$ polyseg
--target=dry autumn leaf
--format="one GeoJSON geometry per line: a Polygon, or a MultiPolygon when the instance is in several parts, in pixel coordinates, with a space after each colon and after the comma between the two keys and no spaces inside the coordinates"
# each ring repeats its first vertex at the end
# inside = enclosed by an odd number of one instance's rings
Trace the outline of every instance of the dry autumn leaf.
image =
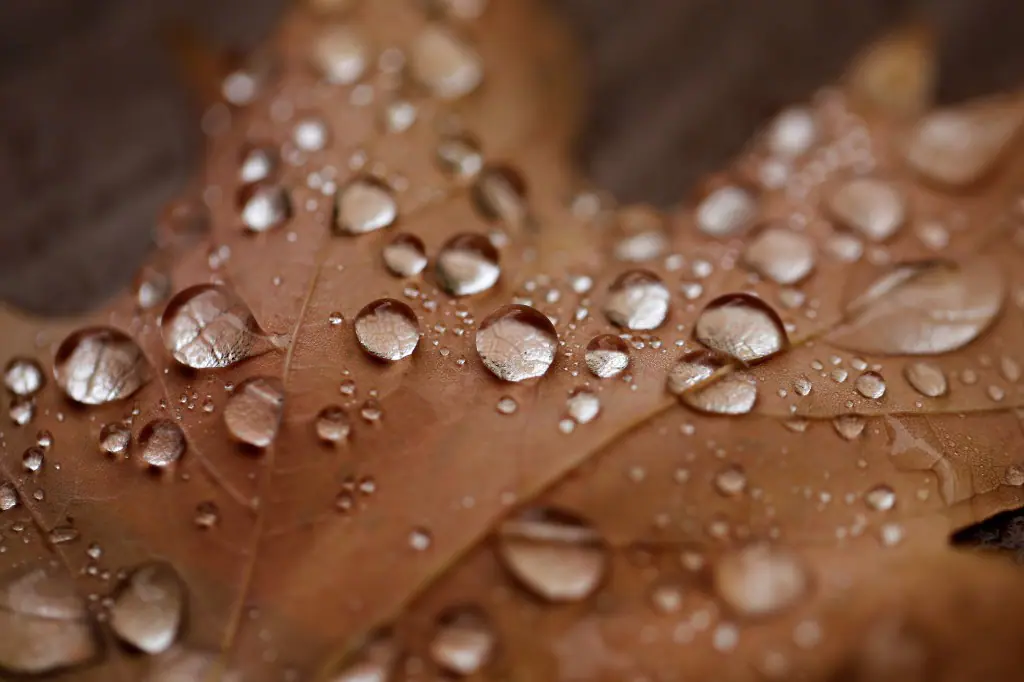
{"type": "Polygon", "coordinates": [[[952,110],[920,112],[932,77],[912,30],[863,60],[844,85],[782,112],[739,160],[672,216],[641,207],[614,207],[575,176],[567,160],[576,102],[567,40],[537,4],[523,0],[319,1],[291,13],[272,49],[223,78],[223,101],[207,114],[212,143],[196,195],[169,209],[153,259],[140,273],[134,290],[85,320],[38,320],[5,310],[2,321],[8,420],[2,430],[0,669],[77,680],[530,680],[1013,680],[1024,662],[1022,577],[1015,566],[950,549],[949,533],[1024,502],[1019,339],[1024,338],[1020,132],[1024,102],[1010,95],[952,110]]]}

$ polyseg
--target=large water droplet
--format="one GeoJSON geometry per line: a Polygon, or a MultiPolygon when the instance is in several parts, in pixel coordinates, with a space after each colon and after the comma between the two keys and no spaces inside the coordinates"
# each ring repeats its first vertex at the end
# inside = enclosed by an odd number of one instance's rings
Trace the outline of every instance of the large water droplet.
{"type": "Polygon", "coordinates": [[[873,241],[884,241],[893,236],[906,220],[906,209],[903,197],[895,187],[887,182],[874,178],[856,178],[846,182],[836,189],[828,198],[828,207],[834,217],[843,224],[873,241]]]}
{"type": "Polygon", "coordinates": [[[946,377],[941,368],[933,363],[922,361],[916,361],[907,364],[904,368],[903,374],[908,383],[917,391],[924,396],[933,398],[945,395],[948,391],[948,385],[946,377]]]}
{"type": "Polygon", "coordinates": [[[652,273],[641,270],[633,270],[620,275],[610,287],[604,309],[605,314],[611,322],[626,329],[643,331],[655,329],[663,324],[668,314],[670,294],[660,279],[652,273]]]}
{"type": "Polygon", "coordinates": [[[683,393],[681,397],[684,404],[697,410],[713,414],[732,415],[741,415],[749,413],[755,405],[758,395],[757,383],[753,377],[742,373],[733,372],[718,379],[703,387],[683,393]]]}
{"type": "Polygon", "coordinates": [[[236,297],[222,286],[200,285],[183,290],[170,301],[161,319],[161,331],[165,346],[178,363],[196,369],[220,368],[230,366],[247,358],[255,345],[258,328],[250,310],[236,297]]]}
{"type": "Polygon", "coordinates": [[[144,427],[139,436],[142,460],[150,466],[160,468],[171,466],[181,458],[186,448],[186,439],[183,431],[175,422],[164,419],[152,421],[144,427]]]}
{"type": "Polygon", "coordinates": [[[360,178],[345,186],[338,194],[335,219],[335,226],[339,232],[349,235],[359,235],[382,229],[394,223],[398,214],[397,204],[389,188],[376,179],[368,178],[360,178]]]}
{"type": "Polygon", "coordinates": [[[239,384],[228,399],[223,412],[224,422],[229,431],[236,439],[253,446],[262,448],[270,445],[276,437],[281,421],[285,402],[284,389],[282,381],[274,377],[252,377],[239,384]]]}
{"type": "Polygon", "coordinates": [[[37,675],[85,664],[100,654],[99,642],[89,620],[86,604],[79,596],[71,579],[55,566],[30,565],[13,571],[0,578],[0,668],[10,673],[37,675]]]}
{"type": "Polygon", "coordinates": [[[274,184],[258,183],[246,185],[239,191],[238,200],[240,208],[242,221],[246,228],[254,232],[264,232],[274,228],[289,220],[292,214],[291,200],[288,191],[282,186],[274,184]]]}
{"type": "Polygon", "coordinates": [[[382,255],[386,266],[391,273],[398,277],[413,277],[423,271],[427,264],[427,257],[423,243],[418,237],[408,234],[398,234],[383,248],[382,255]]]}
{"type": "Polygon", "coordinates": [[[319,439],[327,443],[335,444],[345,441],[351,432],[351,422],[344,409],[339,406],[329,406],[324,408],[318,413],[314,424],[316,433],[319,439]]]}
{"type": "Polygon", "coordinates": [[[465,233],[454,236],[445,243],[438,254],[436,264],[436,272],[440,285],[445,291],[454,296],[464,296],[480,293],[493,287],[500,275],[499,258],[498,252],[490,241],[482,235],[471,233],[465,233]]]}
{"type": "Polygon", "coordinates": [[[886,389],[886,385],[882,376],[876,372],[870,371],[862,374],[858,377],[855,383],[855,387],[860,394],[866,398],[876,400],[880,399],[884,396],[886,389]]]}
{"type": "Polygon", "coordinates": [[[713,191],[705,197],[697,207],[695,216],[696,224],[701,231],[711,236],[720,238],[734,235],[749,226],[757,214],[757,203],[754,197],[745,189],[732,185],[727,185],[713,191]]]}
{"type": "Polygon", "coordinates": [[[153,562],[141,566],[134,570],[120,588],[109,611],[111,630],[124,642],[148,654],[156,654],[167,650],[176,640],[182,623],[185,601],[185,589],[175,570],[168,564],[161,562],[153,562]]]}
{"type": "Polygon", "coordinates": [[[89,328],[74,333],[67,337],[58,348],[54,363],[54,373],[57,383],[68,397],[79,403],[97,405],[128,398],[149,380],[150,374],[149,363],[136,343],[122,332],[108,328],[89,328]]]}
{"type": "Polygon", "coordinates": [[[428,24],[414,41],[410,50],[410,67],[415,78],[440,98],[450,100],[461,98],[477,88],[483,77],[483,62],[477,53],[467,44],[448,29],[438,24],[428,24]]]}
{"type": "Polygon", "coordinates": [[[783,285],[791,285],[803,279],[813,270],[815,263],[814,246],[810,239],[804,235],[781,227],[769,227],[759,232],[748,245],[743,255],[744,262],[761,275],[783,285]]]}
{"type": "Polygon", "coordinates": [[[43,372],[39,364],[33,359],[25,357],[14,357],[8,363],[4,371],[4,384],[9,391],[18,396],[26,397],[34,395],[41,389],[45,381],[43,372]]]}
{"type": "Polygon", "coordinates": [[[539,596],[553,602],[570,602],[585,599],[597,589],[606,571],[608,558],[601,538],[595,530],[582,520],[568,513],[549,509],[531,509],[502,524],[498,534],[498,552],[504,566],[526,587],[539,596]]]}
{"type": "Polygon", "coordinates": [[[486,665],[492,654],[496,639],[492,628],[485,615],[474,607],[459,607],[445,612],[439,619],[436,632],[430,644],[431,659],[442,669],[459,676],[473,675],[486,665]]]}
{"type": "Polygon", "coordinates": [[[630,358],[628,347],[623,339],[615,335],[605,334],[593,338],[588,344],[585,353],[585,361],[588,368],[594,375],[600,378],[611,378],[617,376],[627,369],[630,363],[630,358]]]}
{"type": "Polygon", "coordinates": [[[314,39],[312,47],[312,61],[328,82],[344,85],[353,84],[361,78],[366,70],[369,50],[366,43],[358,33],[347,26],[333,25],[325,28],[314,39]]]}
{"type": "Polygon", "coordinates": [[[704,345],[711,349],[727,355],[743,363],[750,363],[762,360],[782,350],[787,345],[787,336],[783,326],[776,313],[760,299],[746,294],[731,294],[714,299],[702,312],[695,325],[695,337],[704,345]]]}
{"type": "Polygon", "coordinates": [[[398,361],[411,355],[417,346],[420,338],[420,333],[416,315],[405,303],[392,299],[380,299],[365,306],[356,316],[354,330],[360,346],[371,355],[384,361],[398,361]]]}
{"type": "Polygon", "coordinates": [[[695,351],[685,355],[673,366],[668,375],[666,384],[669,392],[675,395],[680,396],[708,380],[723,365],[709,352],[695,351]]]}
{"type": "Polygon", "coordinates": [[[485,366],[501,380],[516,382],[543,376],[554,361],[558,343],[557,335],[553,326],[548,318],[534,309],[523,305],[507,305],[495,311],[482,322],[476,336],[476,349],[485,366]]]}
{"type": "Polygon", "coordinates": [[[741,550],[727,554],[720,559],[714,568],[714,582],[717,593],[728,606],[738,615],[748,617],[762,617],[772,615],[791,607],[807,593],[810,581],[807,569],[798,557],[786,551],[763,545],[753,545],[741,550]]]}

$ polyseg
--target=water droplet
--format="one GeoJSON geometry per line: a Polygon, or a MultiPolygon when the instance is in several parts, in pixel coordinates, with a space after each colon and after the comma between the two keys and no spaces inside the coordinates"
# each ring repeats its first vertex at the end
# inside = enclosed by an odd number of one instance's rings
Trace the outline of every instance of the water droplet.
{"type": "Polygon", "coordinates": [[[518,403],[512,397],[504,396],[497,403],[496,408],[499,413],[505,415],[513,415],[518,409],[518,403]]]}
{"type": "Polygon", "coordinates": [[[130,430],[126,425],[119,423],[106,424],[101,428],[99,436],[99,447],[102,452],[108,455],[122,455],[126,453],[130,444],[131,436],[130,430]]]}
{"type": "Polygon", "coordinates": [[[903,374],[908,383],[921,394],[927,397],[939,397],[947,394],[948,386],[946,376],[940,367],[932,363],[923,361],[916,361],[908,364],[904,367],[903,374]]]}
{"type": "Polygon", "coordinates": [[[257,146],[246,149],[241,161],[239,171],[239,178],[242,182],[247,184],[259,182],[266,180],[275,172],[278,161],[277,153],[271,147],[257,146]]]}
{"type": "Polygon", "coordinates": [[[521,175],[511,168],[504,166],[486,167],[477,178],[472,190],[472,195],[475,207],[487,220],[500,221],[510,225],[520,225],[526,216],[526,185],[521,175]]]}
{"type": "Polygon", "coordinates": [[[840,436],[846,440],[851,441],[857,439],[863,431],[866,425],[865,421],[860,415],[838,415],[833,421],[833,427],[840,436]]]}
{"type": "Polygon", "coordinates": [[[9,482],[0,483],[0,512],[8,511],[18,505],[18,496],[16,488],[9,482]]]}
{"type": "Polygon", "coordinates": [[[438,620],[437,630],[430,644],[430,655],[435,664],[445,670],[458,676],[468,676],[476,673],[487,664],[492,654],[496,642],[492,627],[482,612],[472,607],[460,607],[446,611],[438,620]]]}
{"type": "Polygon", "coordinates": [[[573,602],[585,599],[597,589],[607,570],[608,557],[601,538],[594,529],[581,519],[565,512],[549,509],[531,509],[503,523],[498,531],[498,552],[504,566],[524,586],[539,596],[553,602],[573,602]]]}
{"type": "Polygon", "coordinates": [[[746,490],[747,484],[746,472],[738,465],[732,465],[721,470],[715,475],[714,482],[716,490],[722,495],[730,497],[740,495],[746,490]]]}
{"type": "Polygon", "coordinates": [[[476,141],[466,137],[457,136],[443,138],[438,144],[436,151],[437,162],[444,173],[460,181],[467,181],[477,176],[483,168],[483,157],[476,141]]]}
{"type": "Polygon", "coordinates": [[[21,398],[12,400],[9,409],[9,417],[13,423],[19,426],[24,426],[31,422],[34,416],[35,410],[35,405],[32,399],[24,399],[21,398]]]}
{"type": "Polygon", "coordinates": [[[322,30],[313,41],[312,50],[312,61],[328,82],[343,85],[351,85],[360,79],[366,70],[369,50],[365,42],[358,33],[347,26],[331,25],[322,30]]]}
{"type": "Polygon", "coordinates": [[[335,218],[335,227],[340,233],[348,235],[361,235],[388,227],[394,223],[398,215],[398,207],[390,189],[378,180],[371,178],[359,178],[344,187],[338,194],[335,218]]]}
{"type": "Polygon", "coordinates": [[[276,437],[281,421],[284,405],[284,387],[279,379],[272,377],[252,377],[242,382],[228,398],[223,413],[224,422],[232,436],[244,443],[261,448],[269,446],[276,437]]]}
{"type": "Polygon", "coordinates": [[[595,337],[588,343],[585,354],[585,363],[592,374],[603,379],[616,377],[627,369],[630,363],[630,357],[627,344],[618,335],[604,334],[595,337]]]}
{"type": "Polygon", "coordinates": [[[415,104],[406,100],[398,100],[387,103],[382,116],[383,125],[386,132],[393,133],[399,133],[404,132],[410,128],[416,122],[419,112],[415,104]]]}
{"type": "Polygon", "coordinates": [[[150,372],[149,363],[135,342],[122,332],[107,328],[88,328],[71,334],[60,344],[55,357],[54,372],[57,383],[68,397],[79,403],[97,405],[124,399],[132,395],[149,380],[150,372]]]}
{"type": "Polygon", "coordinates": [[[874,178],[865,178],[851,179],[836,189],[828,198],[828,207],[834,217],[840,222],[870,240],[878,242],[891,238],[906,220],[906,209],[904,200],[900,192],[890,183],[874,178]]]}
{"type": "Polygon", "coordinates": [[[327,443],[337,444],[344,441],[349,437],[351,430],[351,421],[342,407],[333,405],[324,408],[319,412],[315,420],[315,430],[319,439],[327,443]]]}
{"type": "Polygon", "coordinates": [[[707,235],[720,238],[732,236],[744,229],[756,218],[758,207],[755,198],[745,189],[732,185],[727,185],[714,190],[703,199],[696,209],[695,219],[699,229],[707,235]]]}
{"type": "Polygon", "coordinates": [[[55,566],[30,565],[14,570],[0,579],[0,668],[9,673],[37,675],[85,664],[100,654],[100,645],[89,618],[87,606],[79,596],[72,580],[55,566]]]}
{"type": "Polygon", "coordinates": [[[810,578],[803,562],[796,556],[784,550],[773,548],[766,545],[753,545],[737,551],[728,553],[719,560],[714,569],[714,581],[716,591],[723,601],[738,615],[752,618],[773,615],[791,607],[805,595],[809,589],[810,578]]]}
{"type": "Polygon", "coordinates": [[[288,191],[282,186],[276,184],[258,183],[254,183],[243,186],[239,192],[238,199],[242,221],[246,228],[254,232],[264,232],[272,229],[282,224],[291,218],[292,212],[291,200],[288,191]]]}
{"type": "Polygon", "coordinates": [[[894,508],[896,501],[896,495],[893,489],[886,485],[878,485],[867,491],[864,497],[865,502],[870,509],[877,511],[888,511],[894,508]]]}
{"type": "Polygon", "coordinates": [[[222,682],[240,682],[239,676],[221,669],[222,656],[220,652],[208,651],[178,645],[151,658],[143,682],[192,682],[214,680],[222,680],[222,682]]]}
{"type": "Polygon", "coordinates": [[[772,122],[766,134],[766,140],[769,151],[775,155],[788,158],[800,157],[810,149],[818,138],[819,130],[813,112],[804,107],[793,107],[780,112],[772,122]]]}
{"type": "Polygon", "coordinates": [[[295,125],[292,132],[292,139],[297,148],[307,152],[321,151],[328,144],[328,131],[326,123],[320,118],[305,118],[298,121],[295,125]]]}
{"type": "Polygon", "coordinates": [[[741,415],[749,413],[755,405],[758,394],[757,384],[754,378],[746,374],[734,372],[722,377],[706,386],[682,394],[681,398],[684,404],[699,411],[713,414],[732,415],[741,415]]]}
{"type": "MultiPolygon", "coordinates": [[[[1024,486],[1024,467],[1014,464],[1007,467],[1004,473],[1004,483],[1009,486],[1018,487],[1024,486]]],[[[0,488],[0,510],[3,510],[3,505],[2,488],[0,488]]]]}
{"type": "Polygon", "coordinates": [[[153,467],[163,468],[170,466],[178,461],[184,453],[186,446],[185,436],[181,428],[173,421],[163,419],[150,422],[142,430],[139,436],[142,460],[147,464],[153,467]]]}
{"type": "Polygon", "coordinates": [[[8,362],[4,374],[4,382],[7,389],[16,396],[27,397],[32,396],[41,389],[45,381],[43,372],[40,366],[34,359],[23,357],[15,357],[8,362]]]}
{"type": "Polygon", "coordinates": [[[161,304],[171,294],[172,284],[169,273],[157,267],[147,266],[140,269],[134,280],[133,285],[136,301],[140,309],[149,310],[161,304]]]}
{"type": "Polygon", "coordinates": [[[215,527],[219,521],[220,513],[218,506],[213,501],[205,501],[197,504],[193,518],[193,523],[198,527],[202,529],[209,529],[215,527]]]}
{"type": "Polygon", "coordinates": [[[748,244],[742,257],[746,264],[761,275],[781,285],[789,285],[794,284],[805,278],[813,270],[815,263],[814,246],[810,239],[804,235],[781,227],[769,227],[760,231],[748,244]]]}
{"type": "Polygon", "coordinates": [[[695,336],[699,342],[711,349],[727,355],[743,363],[750,363],[762,360],[782,350],[788,341],[783,325],[775,312],[759,298],[744,294],[730,294],[714,299],[702,312],[695,325],[695,336]]]}
{"type": "Polygon", "coordinates": [[[414,41],[410,50],[410,67],[415,78],[440,98],[448,100],[458,99],[468,94],[477,88],[483,77],[483,62],[477,53],[461,39],[449,30],[438,24],[428,24],[414,41]]]}
{"type": "Polygon", "coordinates": [[[708,380],[721,367],[721,363],[716,360],[709,352],[694,351],[685,355],[673,366],[668,375],[666,384],[669,392],[676,396],[680,396],[694,387],[708,380]]]}
{"type": "Polygon", "coordinates": [[[883,546],[888,547],[893,547],[901,543],[904,537],[904,529],[899,523],[887,523],[882,525],[879,532],[879,538],[883,546]]]}
{"type": "Polygon", "coordinates": [[[476,349],[485,366],[500,379],[514,383],[542,376],[546,373],[554,361],[558,343],[557,335],[553,326],[548,318],[534,309],[523,305],[507,305],[495,311],[482,321],[476,336],[476,349]]]}
{"type": "Polygon", "coordinates": [[[120,640],[148,654],[156,654],[167,650],[176,640],[181,626],[184,608],[185,594],[184,587],[175,570],[168,564],[161,562],[152,562],[136,568],[119,588],[109,612],[110,627],[120,640]]]}
{"type": "Polygon", "coordinates": [[[361,347],[372,356],[385,361],[396,361],[409,357],[417,347],[420,337],[419,325],[415,314],[409,306],[394,299],[380,299],[367,305],[357,314],[354,325],[355,333],[361,347]]]}
{"type": "Polygon", "coordinates": [[[482,235],[471,233],[463,233],[455,236],[445,243],[438,254],[436,264],[436,272],[440,285],[445,291],[454,296],[465,296],[483,292],[494,286],[500,276],[499,255],[492,243],[482,235]]]}
{"type": "Polygon", "coordinates": [[[631,330],[652,330],[662,325],[668,314],[670,295],[667,289],[657,276],[649,272],[641,270],[634,270],[621,274],[610,287],[608,299],[604,308],[605,314],[613,324],[631,330]]]}
{"type": "Polygon", "coordinates": [[[433,539],[429,530],[422,528],[415,528],[409,535],[409,546],[416,551],[420,552],[428,550],[432,546],[433,539]]]}
{"type": "Polygon", "coordinates": [[[394,640],[388,631],[374,633],[368,638],[368,642],[359,650],[342,662],[339,671],[330,676],[330,682],[391,682],[393,670],[399,658],[399,651],[394,640]]]}
{"type": "Polygon", "coordinates": [[[249,357],[255,344],[258,328],[250,310],[236,297],[223,287],[200,285],[183,290],[170,301],[161,319],[161,331],[164,345],[178,363],[196,369],[226,368],[249,357]]]}
{"type": "Polygon", "coordinates": [[[24,451],[22,458],[22,465],[25,470],[32,473],[38,472],[42,467],[44,463],[44,450],[37,446],[31,446],[24,451]]]}
{"type": "Polygon", "coordinates": [[[883,397],[886,391],[886,385],[883,377],[879,374],[872,371],[861,374],[856,380],[855,385],[856,390],[864,397],[870,399],[877,400],[883,397]]]}
{"type": "Polygon", "coordinates": [[[567,411],[570,417],[578,424],[586,424],[594,420],[598,415],[601,408],[600,401],[597,395],[585,389],[581,389],[574,392],[568,399],[566,405],[567,411]]]}
{"type": "Polygon", "coordinates": [[[392,239],[383,249],[382,253],[385,264],[388,270],[397,277],[413,277],[423,271],[427,264],[427,257],[423,243],[418,237],[408,234],[399,234],[392,239]]]}

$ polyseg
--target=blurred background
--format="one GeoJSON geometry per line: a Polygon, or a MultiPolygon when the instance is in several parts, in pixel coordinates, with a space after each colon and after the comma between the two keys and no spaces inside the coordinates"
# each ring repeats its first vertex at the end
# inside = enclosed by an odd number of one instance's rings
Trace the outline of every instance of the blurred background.
{"type": "MultiPolygon", "coordinates": [[[[283,0],[2,0],[0,14],[0,298],[38,312],[69,313],[94,305],[126,285],[149,246],[149,229],[163,204],[180,188],[199,159],[198,118],[162,44],[154,36],[173,19],[188,19],[218,43],[244,48],[268,33],[280,11],[283,0]]],[[[1024,2],[1013,0],[553,0],[577,34],[586,56],[590,115],[579,149],[580,162],[594,180],[626,202],[646,201],[665,206],[682,196],[701,174],[723,165],[767,116],[837,76],[859,46],[902,22],[926,20],[936,28],[941,40],[939,97],[948,102],[1012,86],[1024,79],[1024,2]]]]}

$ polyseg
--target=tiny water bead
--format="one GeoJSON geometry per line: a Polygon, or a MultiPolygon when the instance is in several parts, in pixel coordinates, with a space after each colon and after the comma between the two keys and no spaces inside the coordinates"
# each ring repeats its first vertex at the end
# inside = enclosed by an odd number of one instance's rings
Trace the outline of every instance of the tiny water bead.
{"type": "Polygon", "coordinates": [[[934,398],[944,396],[948,391],[948,384],[945,374],[941,368],[933,363],[922,361],[916,361],[907,364],[904,368],[903,375],[910,386],[923,396],[934,398]]]}
{"type": "Polygon", "coordinates": [[[729,294],[713,300],[702,312],[695,325],[695,336],[699,342],[711,349],[729,356],[743,363],[747,364],[762,360],[783,350],[788,342],[785,330],[777,314],[761,299],[745,294],[729,294]]]}
{"type": "Polygon", "coordinates": [[[328,82],[340,85],[351,85],[358,81],[365,73],[369,59],[369,47],[360,34],[348,26],[342,25],[331,25],[320,31],[312,43],[311,58],[314,65],[328,82]]]}
{"type": "Polygon", "coordinates": [[[630,359],[628,347],[625,341],[617,335],[605,334],[594,337],[588,344],[584,356],[586,365],[592,374],[603,379],[612,378],[619,375],[629,367],[630,359]]]}
{"type": "Polygon", "coordinates": [[[251,377],[238,385],[227,400],[223,413],[225,425],[233,437],[242,442],[256,447],[265,448],[273,442],[279,429],[283,413],[285,399],[283,382],[275,377],[251,377]]]}
{"type": "Polygon", "coordinates": [[[453,296],[465,296],[481,293],[493,287],[500,277],[499,254],[491,241],[482,235],[474,233],[462,233],[454,236],[443,245],[437,256],[435,270],[441,288],[453,296]]]}
{"type": "Polygon", "coordinates": [[[194,369],[207,369],[228,367],[247,358],[255,345],[258,328],[249,308],[232,293],[223,287],[211,285],[200,285],[184,289],[169,302],[161,318],[161,331],[164,345],[178,363],[194,369]]]}
{"type": "Polygon", "coordinates": [[[768,227],[757,234],[749,243],[743,253],[743,259],[746,265],[761,275],[781,285],[792,285],[802,280],[810,274],[815,265],[815,257],[814,246],[810,239],[804,235],[781,227],[768,227]]]}
{"type": "Polygon", "coordinates": [[[725,185],[710,192],[696,208],[695,218],[698,228],[707,235],[720,238],[733,236],[748,227],[756,218],[758,210],[757,202],[753,195],[745,189],[735,185],[725,185]]]}
{"type": "Polygon", "coordinates": [[[487,664],[491,657],[496,644],[496,638],[492,627],[485,615],[477,607],[452,607],[439,617],[434,636],[430,644],[430,657],[441,668],[457,676],[467,676],[475,674],[487,664]]]}
{"type": "Polygon", "coordinates": [[[608,554],[601,537],[588,523],[570,513],[550,508],[536,508],[527,510],[502,524],[498,531],[498,553],[504,567],[525,587],[538,596],[552,602],[574,602],[583,600],[595,592],[607,571],[608,554]]]}
{"type": "Polygon", "coordinates": [[[4,371],[4,384],[8,391],[17,396],[26,397],[32,396],[43,387],[45,380],[43,371],[38,362],[31,358],[23,357],[14,357],[7,364],[4,371]]]}
{"type": "Polygon", "coordinates": [[[354,329],[357,340],[365,352],[378,359],[393,362],[409,357],[415,351],[420,339],[420,330],[416,315],[409,306],[398,300],[385,298],[372,302],[364,307],[355,318],[354,329]]]}
{"type": "Polygon", "coordinates": [[[392,225],[398,217],[398,207],[390,189],[380,181],[373,178],[364,177],[355,180],[344,187],[337,196],[334,224],[338,232],[347,235],[360,235],[376,231],[392,225]]]}
{"type": "Polygon", "coordinates": [[[483,62],[475,50],[449,29],[439,24],[432,23],[424,27],[411,46],[409,57],[410,70],[415,79],[442,100],[455,100],[461,98],[475,90],[483,80],[483,62]]]}
{"type": "Polygon", "coordinates": [[[129,447],[131,439],[131,430],[124,424],[118,423],[104,424],[100,429],[99,438],[99,449],[105,454],[113,456],[125,454],[129,447]]]}
{"type": "Polygon", "coordinates": [[[110,328],[88,328],[73,333],[62,342],[56,353],[54,363],[54,375],[57,383],[70,400],[89,405],[98,405],[124,399],[132,395],[150,379],[150,364],[136,343],[124,333],[110,328]]]}
{"type": "Polygon", "coordinates": [[[142,461],[152,467],[163,468],[173,465],[182,457],[186,448],[186,439],[183,431],[175,422],[161,418],[145,425],[139,435],[140,454],[142,461]]]}
{"type": "Polygon", "coordinates": [[[382,256],[387,269],[395,276],[404,278],[416,276],[424,270],[428,261],[423,242],[418,237],[408,234],[398,234],[388,244],[383,247],[382,256]]]}
{"type": "Polygon", "coordinates": [[[664,322],[668,314],[670,295],[668,290],[660,279],[654,274],[644,270],[633,270],[622,274],[613,283],[609,289],[604,309],[605,314],[612,323],[623,328],[636,331],[648,331],[660,327],[664,322]]]}
{"type": "Polygon", "coordinates": [[[906,220],[906,206],[902,195],[892,184],[876,178],[864,177],[847,181],[834,190],[827,199],[829,211],[839,222],[870,240],[877,242],[886,241],[896,233],[906,220]]]}
{"type": "Polygon", "coordinates": [[[807,594],[810,586],[810,577],[806,567],[801,559],[788,551],[758,544],[725,555],[715,564],[713,577],[717,594],[736,615],[751,618],[764,617],[776,614],[794,605],[807,594]]]}
{"type": "Polygon", "coordinates": [[[337,444],[346,441],[351,432],[351,421],[343,408],[333,404],[322,409],[315,418],[314,427],[318,438],[325,443],[337,444]]]}
{"type": "Polygon", "coordinates": [[[247,229],[253,232],[265,232],[281,225],[290,219],[293,212],[291,200],[288,190],[281,185],[261,182],[244,185],[238,193],[238,203],[242,222],[247,229]]]}
{"type": "Polygon", "coordinates": [[[862,374],[855,380],[855,388],[863,397],[874,400],[882,399],[886,391],[886,384],[882,376],[876,372],[870,371],[862,374]]]}
{"type": "Polygon", "coordinates": [[[158,654],[170,648],[178,637],[184,615],[185,589],[178,575],[170,565],[162,562],[154,562],[137,567],[119,588],[109,612],[109,622],[112,630],[121,641],[147,654],[158,654]]]}
{"type": "Polygon", "coordinates": [[[554,327],[548,318],[536,310],[524,305],[514,304],[499,308],[482,321],[476,335],[475,345],[479,356],[486,367],[496,376],[504,381],[517,382],[542,376],[546,373],[554,361],[558,345],[558,339],[554,327]]]}

